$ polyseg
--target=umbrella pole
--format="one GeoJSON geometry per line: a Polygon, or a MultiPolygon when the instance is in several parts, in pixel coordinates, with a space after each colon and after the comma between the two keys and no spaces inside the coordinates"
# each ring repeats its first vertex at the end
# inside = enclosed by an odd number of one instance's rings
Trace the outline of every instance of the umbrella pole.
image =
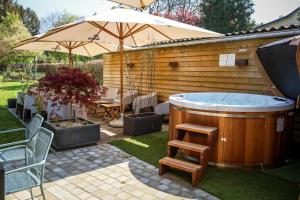
{"type": "MultiPolygon", "coordinates": [[[[123,23],[120,23],[120,93],[121,91],[120,99],[120,103],[121,115],[123,114],[124,110],[123,109],[124,105],[123,107],[123,89],[124,91],[123,84],[123,55],[124,51],[123,46],[124,43],[123,38],[123,23]]],[[[121,117],[122,118],[124,116],[121,116],[121,117]]]]}
{"type": "Polygon", "coordinates": [[[72,49],[69,49],[68,60],[69,58],[69,67],[72,68],[73,68],[73,64],[72,55],[72,49]]]}
{"type": "Polygon", "coordinates": [[[119,119],[115,119],[110,122],[109,125],[113,127],[119,127],[119,128],[123,127],[123,118],[124,114],[123,97],[123,89],[124,91],[123,84],[123,58],[124,50],[123,46],[124,42],[123,33],[123,23],[120,23],[119,37],[120,53],[120,94],[120,117],[119,119]]]}

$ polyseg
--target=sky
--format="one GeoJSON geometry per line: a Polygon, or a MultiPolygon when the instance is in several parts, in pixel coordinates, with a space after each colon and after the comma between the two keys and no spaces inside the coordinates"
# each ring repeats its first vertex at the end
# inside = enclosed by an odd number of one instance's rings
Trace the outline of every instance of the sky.
{"type": "MultiPolygon", "coordinates": [[[[20,4],[26,7],[30,7],[32,9],[37,13],[39,17],[43,17],[55,11],[62,11],[66,10],[70,13],[82,16],[87,16],[92,15],[96,12],[101,12],[101,10],[109,8],[115,4],[104,0],[17,0],[20,4]]],[[[278,18],[278,17],[283,16],[288,14],[300,6],[300,0],[253,0],[255,7],[254,6],[255,12],[251,17],[258,23],[266,23],[278,18]]]]}

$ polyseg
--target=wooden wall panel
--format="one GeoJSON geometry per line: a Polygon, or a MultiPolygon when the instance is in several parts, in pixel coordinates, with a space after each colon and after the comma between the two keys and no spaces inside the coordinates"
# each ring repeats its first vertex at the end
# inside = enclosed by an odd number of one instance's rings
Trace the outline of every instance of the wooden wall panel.
{"type": "MultiPolygon", "coordinates": [[[[267,39],[260,39],[230,42],[215,43],[163,48],[154,49],[155,65],[155,88],[159,95],[159,99],[163,101],[167,100],[169,95],[184,92],[243,92],[263,94],[271,94],[270,88],[258,69],[255,59],[255,52],[256,48],[282,38],[269,38],[267,39]],[[243,67],[223,68],[219,66],[219,54],[227,54],[229,53],[236,53],[236,59],[248,59],[250,66],[243,67]],[[170,67],[168,62],[178,62],[178,67],[170,67]]],[[[118,53],[114,53],[104,55],[104,86],[119,87],[119,57],[118,53]]],[[[128,69],[136,85],[146,85],[145,80],[148,76],[144,76],[142,81],[140,77],[141,70],[144,65],[145,59],[145,50],[131,51],[126,53],[127,60],[135,65],[129,70],[125,65],[125,74],[128,69]]],[[[126,86],[126,77],[125,80],[125,88],[126,86]]]]}

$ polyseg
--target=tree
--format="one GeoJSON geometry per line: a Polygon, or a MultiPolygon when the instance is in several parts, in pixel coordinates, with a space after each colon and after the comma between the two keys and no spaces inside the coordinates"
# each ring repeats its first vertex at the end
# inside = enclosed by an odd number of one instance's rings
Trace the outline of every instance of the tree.
{"type": "Polygon", "coordinates": [[[30,55],[34,55],[34,53],[24,52],[17,51],[13,49],[14,45],[18,43],[20,41],[26,39],[30,37],[30,33],[29,32],[22,22],[19,16],[15,14],[9,13],[8,12],[0,24],[0,61],[1,64],[10,64],[18,62],[18,60],[22,56],[21,61],[24,61],[24,57],[25,58],[30,55]]]}
{"type": "Polygon", "coordinates": [[[62,105],[66,105],[70,103],[73,104],[78,104],[81,106],[89,106],[92,102],[93,96],[97,95],[100,88],[97,82],[94,77],[94,76],[79,69],[69,68],[60,68],[59,72],[46,74],[46,76],[40,79],[38,84],[37,91],[44,92],[46,99],[51,100],[54,104],[58,103],[62,105]]]}
{"type": "Polygon", "coordinates": [[[29,8],[25,8],[17,3],[17,1],[11,0],[0,0],[0,23],[2,22],[7,13],[13,13],[19,15],[23,23],[32,35],[35,35],[39,33],[40,26],[40,22],[35,12],[29,8]]]}
{"type": "Polygon", "coordinates": [[[255,25],[255,21],[251,20],[251,16],[254,12],[253,8],[254,4],[251,0],[203,0],[201,4],[200,3],[201,9],[201,21],[200,25],[207,29],[222,33],[232,32],[246,30],[253,28],[255,25]]]}
{"type": "Polygon", "coordinates": [[[155,15],[170,19],[181,22],[192,25],[198,25],[200,20],[199,16],[196,15],[189,11],[180,10],[174,13],[172,12],[167,12],[160,14],[162,13],[152,13],[155,15]]]}
{"type": "Polygon", "coordinates": [[[54,12],[43,18],[42,17],[41,24],[41,32],[46,32],[51,29],[60,26],[65,25],[65,24],[73,22],[81,18],[82,17],[66,12],[68,11],[65,11],[61,12],[54,12]]]}
{"type": "Polygon", "coordinates": [[[188,12],[194,15],[199,15],[200,1],[198,0],[157,0],[156,2],[149,7],[149,13],[162,13],[162,14],[166,13],[170,13],[174,14],[179,12],[181,13],[188,12]]]}

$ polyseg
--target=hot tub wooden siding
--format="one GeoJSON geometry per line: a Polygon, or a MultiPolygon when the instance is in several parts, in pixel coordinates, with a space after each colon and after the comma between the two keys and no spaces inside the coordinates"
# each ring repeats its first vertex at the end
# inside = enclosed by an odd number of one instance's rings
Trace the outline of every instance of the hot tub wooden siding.
{"type": "MultiPolygon", "coordinates": [[[[256,48],[282,38],[269,38],[267,39],[256,39],[231,42],[225,42],[172,47],[154,49],[155,55],[155,76],[156,90],[159,96],[159,100],[163,101],[167,100],[170,95],[178,93],[199,92],[213,92],[217,91],[230,92],[242,92],[264,94],[272,94],[267,83],[263,78],[254,59],[256,48]],[[238,66],[230,68],[219,67],[219,54],[228,54],[231,53],[236,53],[236,59],[249,59],[249,66],[238,66]],[[178,67],[170,67],[168,62],[178,62],[178,67]]],[[[104,86],[119,87],[119,53],[104,54],[104,86]]],[[[144,60],[144,50],[130,51],[127,54],[128,60],[135,65],[130,69],[132,74],[137,76],[135,84],[141,83],[139,76],[141,68],[141,64],[144,60]]]]}
{"type": "MultiPolygon", "coordinates": [[[[283,164],[286,159],[290,158],[292,135],[292,112],[287,110],[287,111],[252,113],[243,112],[239,113],[235,112],[221,112],[200,110],[188,109],[179,106],[171,105],[170,109],[169,136],[169,140],[173,140],[176,139],[177,131],[175,127],[178,124],[187,123],[196,124],[218,128],[218,135],[209,161],[219,166],[240,167],[250,167],[263,165],[272,166],[283,164]],[[277,122],[278,118],[282,118],[283,120],[282,128],[277,129],[277,122]],[[213,114],[227,115],[226,117],[218,116],[213,116],[213,114]],[[197,114],[197,112],[202,112],[207,113],[207,115],[197,114]],[[240,115],[242,117],[236,117],[236,115],[240,115]],[[256,118],[252,116],[260,116],[256,118]]],[[[196,135],[188,135],[183,139],[189,142],[205,145],[205,136],[196,135]]],[[[189,155],[198,159],[199,155],[188,151],[189,155]]]]}

